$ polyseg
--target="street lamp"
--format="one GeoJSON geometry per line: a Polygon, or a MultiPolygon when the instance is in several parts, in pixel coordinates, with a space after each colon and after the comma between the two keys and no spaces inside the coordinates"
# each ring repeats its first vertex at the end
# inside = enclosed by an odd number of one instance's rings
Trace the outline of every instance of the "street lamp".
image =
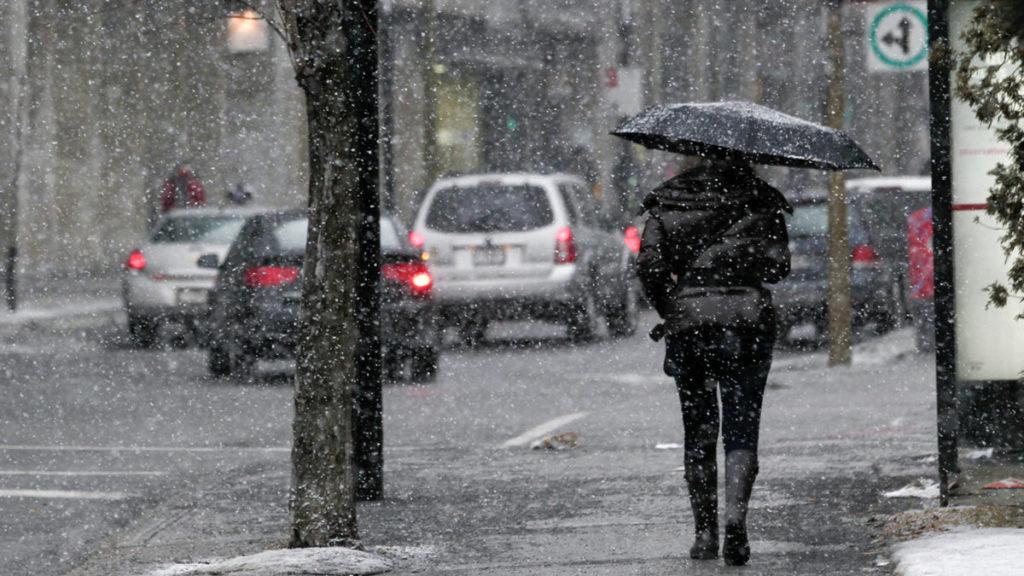
{"type": "Polygon", "coordinates": [[[227,43],[228,51],[233,54],[239,54],[261,52],[269,48],[270,39],[268,24],[262,14],[250,8],[232,12],[229,16],[227,22],[227,43]]]}

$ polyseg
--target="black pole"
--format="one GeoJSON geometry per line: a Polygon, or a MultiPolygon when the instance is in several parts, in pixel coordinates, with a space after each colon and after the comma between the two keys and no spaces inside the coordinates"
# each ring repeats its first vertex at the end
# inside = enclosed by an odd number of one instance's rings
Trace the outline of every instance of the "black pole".
{"type": "Polygon", "coordinates": [[[393,41],[391,30],[394,20],[393,11],[383,11],[378,20],[380,26],[378,35],[379,65],[380,128],[381,138],[381,178],[383,178],[383,208],[391,214],[395,214],[396,206],[393,153],[394,119],[394,62],[393,41]]]}
{"type": "Polygon", "coordinates": [[[352,55],[354,61],[352,82],[359,87],[358,96],[352,104],[361,122],[353,145],[364,153],[358,166],[361,196],[359,202],[362,215],[361,232],[358,242],[359,256],[356,320],[360,335],[356,365],[358,387],[354,399],[354,457],[356,469],[356,499],[364,501],[381,499],[383,494],[382,372],[380,330],[380,301],[379,294],[381,259],[380,250],[380,146],[378,41],[379,19],[376,0],[357,0],[366,26],[359,28],[362,32],[358,46],[353,46],[352,55]]]}
{"type": "Polygon", "coordinates": [[[12,240],[12,245],[8,247],[6,258],[5,271],[5,294],[6,304],[9,311],[14,312],[17,310],[17,247],[13,243],[16,236],[16,231],[11,230],[12,240]]]}
{"type": "Polygon", "coordinates": [[[956,369],[954,253],[952,222],[951,117],[950,57],[948,23],[948,0],[929,0],[928,9],[930,52],[933,56],[929,72],[930,98],[930,117],[934,273],[934,305],[935,309],[938,464],[941,507],[949,504],[949,491],[958,469],[958,415],[956,369]]]}

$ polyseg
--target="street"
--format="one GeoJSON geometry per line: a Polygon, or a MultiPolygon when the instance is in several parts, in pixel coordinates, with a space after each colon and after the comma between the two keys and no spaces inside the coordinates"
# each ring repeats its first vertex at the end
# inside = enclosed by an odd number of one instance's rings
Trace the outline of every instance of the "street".
{"type": "MultiPolygon", "coordinates": [[[[720,573],[721,562],[696,563],[686,557],[693,530],[682,471],[682,429],[674,386],[660,371],[662,348],[645,337],[655,318],[647,312],[635,337],[571,347],[556,327],[500,326],[480,349],[447,349],[437,383],[385,385],[386,500],[360,505],[360,530],[364,545],[393,550],[403,559],[395,573],[466,574],[628,574],[720,573]],[[576,446],[560,450],[530,450],[531,443],[550,433],[576,432],[576,446]]],[[[201,554],[206,544],[180,527],[198,521],[210,529],[209,537],[251,553],[264,544],[228,521],[236,493],[259,505],[255,530],[282,544],[286,541],[292,389],[288,365],[272,364],[252,383],[208,378],[204,354],[195,350],[133,350],[126,345],[119,326],[107,325],[60,333],[42,330],[0,342],[0,387],[6,400],[0,407],[0,562],[9,576],[49,574],[103,574],[97,552],[116,545],[118,570],[176,559],[164,555],[192,537],[189,549],[201,554]]],[[[751,503],[753,557],[747,574],[887,574],[870,518],[921,503],[882,498],[881,493],[934,473],[926,458],[934,452],[934,368],[931,357],[891,351],[907,338],[892,334],[862,345],[866,359],[850,368],[825,369],[821,352],[778,351],[766,398],[761,437],[761,474],[751,503]]]]}

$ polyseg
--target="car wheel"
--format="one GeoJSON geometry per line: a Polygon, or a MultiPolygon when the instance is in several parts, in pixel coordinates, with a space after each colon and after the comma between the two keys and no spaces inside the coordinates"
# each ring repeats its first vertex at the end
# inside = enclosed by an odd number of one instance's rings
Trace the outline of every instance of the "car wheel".
{"type": "Polygon", "coordinates": [[[881,334],[891,331],[901,326],[907,313],[902,296],[902,285],[900,281],[896,280],[891,285],[889,291],[889,296],[886,308],[880,315],[876,323],[876,331],[881,334]]]}
{"type": "Polygon", "coordinates": [[[207,365],[210,375],[220,378],[232,375],[232,368],[230,354],[223,348],[217,345],[213,345],[208,349],[207,358],[207,365]]]}
{"type": "Polygon", "coordinates": [[[484,341],[489,322],[485,318],[471,317],[459,325],[459,337],[463,344],[468,347],[475,347],[484,341]]]}
{"type": "Polygon", "coordinates": [[[597,334],[598,312],[595,298],[592,290],[586,289],[580,302],[576,304],[570,312],[567,327],[567,334],[570,340],[577,342],[585,342],[593,340],[597,334]]]}
{"type": "Polygon", "coordinates": [[[608,312],[606,320],[609,331],[613,336],[622,337],[632,336],[636,332],[639,321],[639,290],[635,282],[629,280],[620,302],[608,312]]]}
{"type": "Polygon", "coordinates": [[[147,349],[152,347],[155,343],[158,330],[158,324],[155,320],[149,319],[139,316],[129,315],[128,320],[128,329],[132,344],[139,348],[147,349]]]}
{"type": "Polygon", "coordinates": [[[439,353],[437,349],[431,348],[421,348],[414,353],[412,358],[411,379],[416,382],[424,383],[436,380],[438,367],[439,353]]]}
{"type": "Polygon", "coordinates": [[[404,359],[398,350],[387,350],[382,357],[382,373],[385,380],[389,382],[398,382],[402,380],[404,375],[404,359]]]}

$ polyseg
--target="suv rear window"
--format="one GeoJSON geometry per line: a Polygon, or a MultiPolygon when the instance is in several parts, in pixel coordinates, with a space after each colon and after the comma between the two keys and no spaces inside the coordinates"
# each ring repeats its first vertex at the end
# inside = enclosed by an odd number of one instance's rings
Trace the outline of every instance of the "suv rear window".
{"type": "MultiPolygon", "coordinates": [[[[828,204],[824,202],[814,202],[812,203],[800,203],[794,204],[794,213],[786,217],[789,236],[795,238],[828,237],[829,225],[828,204]]],[[[855,211],[851,209],[848,213],[848,233],[850,242],[860,242],[865,240],[865,231],[855,211]]]]}
{"type": "Polygon", "coordinates": [[[453,187],[441,189],[435,194],[426,217],[426,227],[437,231],[453,233],[527,231],[543,227],[553,222],[552,209],[546,192],[540,187],[529,185],[482,184],[474,187],[453,187]]]}
{"type": "MultiPolygon", "coordinates": [[[[298,218],[281,222],[272,232],[279,248],[282,252],[291,254],[296,253],[304,253],[308,229],[308,218],[298,218]]],[[[380,218],[380,240],[382,249],[396,249],[401,248],[401,242],[394,225],[388,218],[380,218]]]]}
{"type": "Polygon", "coordinates": [[[244,218],[237,216],[177,216],[163,219],[151,238],[152,243],[183,243],[194,242],[199,243],[230,244],[238,234],[244,222],[244,218]]]}

